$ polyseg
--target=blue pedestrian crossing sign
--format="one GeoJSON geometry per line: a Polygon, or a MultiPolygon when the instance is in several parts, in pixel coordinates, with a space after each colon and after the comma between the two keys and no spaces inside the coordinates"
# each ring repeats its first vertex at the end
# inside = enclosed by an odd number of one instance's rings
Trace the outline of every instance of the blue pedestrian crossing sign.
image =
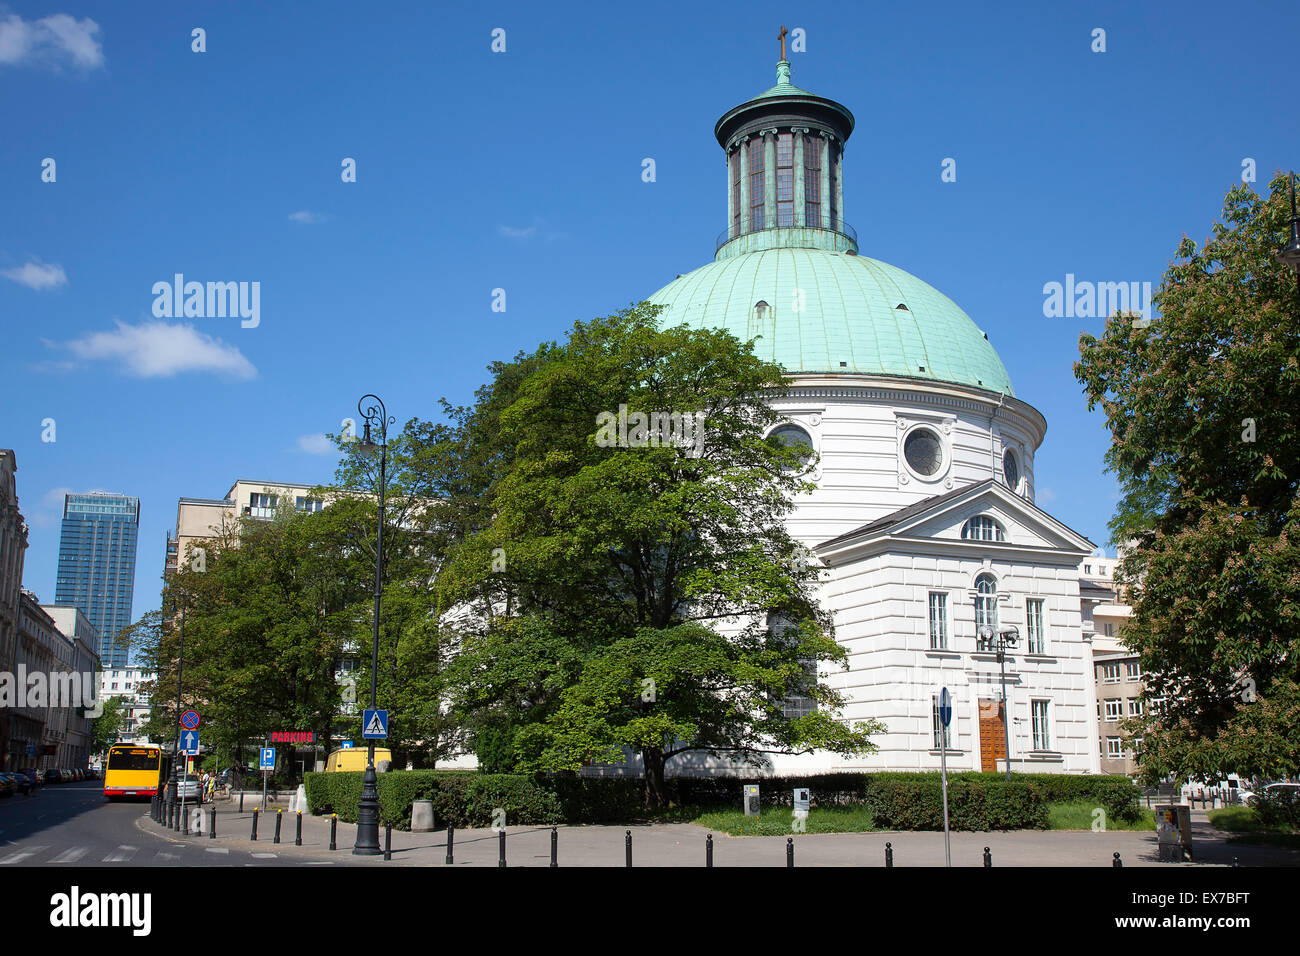
{"type": "Polygon", "coordinates": [[[181,749],[183,753],[190,754],[199,754],[199,748],[200,736],[197,731],[189,730],[181,733],[181,749]]]}
{"type": "Polygon", "coordinates": [[[260,769],[265,770],[273,770],[275,766],[275,748],[271,747],[266,747],[260,749],[260,769]]]}
{"type": "Polygon", "coordinates": [[[388,712],[384,710],[374,710],[366,709],[363,713],[363,737],[367,739],[383,739],[388,737],[388,712]]]}

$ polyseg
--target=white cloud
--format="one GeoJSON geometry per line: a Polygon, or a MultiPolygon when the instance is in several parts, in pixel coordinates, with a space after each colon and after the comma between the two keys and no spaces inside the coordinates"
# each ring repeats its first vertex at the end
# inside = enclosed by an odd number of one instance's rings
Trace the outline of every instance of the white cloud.
{"type": "Polygon", "coordinates": [[[118,321],[116,331],[94,332],[65,343],[46,343],[52,347],[67,349],[75,358],[85,361],[116,361],[127,375],[144,378],[169,377],[182,373],[213,373],[227,378],[248,380],[256,376],[257,370],[237,348],[209,335],[197,331],[190,325],[171,325],[163,321],[147,321],[136,327],[118,321]]]}
{"type": "Polygon", "coordinates": [[[46,264],[36,258],[20,266],[0,271],[0,275],[37,291],[53,288],[66,284],[67,280],[65,272],[61,266],[54,264],[46,264]]]}
{"type": "Polygon", "coordinates": [[[302,210],[291,213],[288,217],[291,221],[304,224],[318,224],[324,222],[327,217],[325,214],[317,213],[306,210],[302,210]]]}
{"type": "Polygon", "coordinates": [[[542,224],[540,219],[535,218],[533,224],[528,227],[514,227],[502,224],[499,228],[499,234],[505,238],[518,239],[527,239],[532,237],[537,234],[542,224]]]}
{"type": "Polygon", "coordinates": [[[1043,487],[1035,491],[1036,503],[1041,506],[1048,504],[1056,500],[1057,495],[1051,488],[1043,487]]]}
{"type": "Polygon", "coordinates": [[[0,65],[42,65],[57,69],[65,63],[87,70],[101,67],[104,62],[103,49],[97,37],[101,27],[89,17],[79,21],[70,15],[61,13],[47,16],[38,20],[26,21],[14,13],[0,20],[0,65]]]}
{"type": "Polygon", "coordinates": [[[328,455],[336,453],[337,449],[333,442],[323,433],[300,436],[297,440],[297,447],[299,451],[315,455],[328,455]]]}
{"type": "Polygon", "coordinates": [[[65,494],[83,494],[112,493],[100,488],[84,489],[76,489],[68,487],[55,487],[42,496],[36,509],[31,512],[28,518],[30,524],[39,527],[49,527],[62,519],[62,512],[65,494]]]}

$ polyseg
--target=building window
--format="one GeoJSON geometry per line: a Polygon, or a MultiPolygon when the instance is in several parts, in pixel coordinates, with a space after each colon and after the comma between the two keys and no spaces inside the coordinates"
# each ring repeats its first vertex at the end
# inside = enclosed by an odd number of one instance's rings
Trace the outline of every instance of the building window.
{"type": "Polygon", "coordinates": [[[251,493],[250,498],[250,516],[258,518],[273,518],[278,502],[278,496],[274,494],[262,493],[251,493]]]}
{"type": "MultiPolygon", "coordinates": [[[[801,657],[800,662],[803,668],[803,674],[792,681],[794,693],[790,693],[780,701],[783,716],[789,719],[807,716],[817,711],[816,701],[810,696],[797,692],[801,690],[811,690],[817,684],[817,660],[801,657]]],[[[781,614],[769,613],[767,620],[768,633],[774,641],[783,641],[787,632],[792,629],[793,624],[781,614]]]]}
{"type": "Polygon", "coordinates": [[[740,234],[742,227],[741,188],[741,155],[738,149],[731,157],[733,225],[732,233],[733,237],[740,234]]]}
{"type": "Polygon", "coordinates": [[[805,224],[809,227],[821,227],[821,136],[804,135],[804,184],[805,224]]]}
{"type": "Polygon", "coordinates": [[[997,596],[997,583],[991,574],[983,573],[976,578],[975,617],[977,635],[982,627],[988,626],[996,634],[998,629],[997,596]]]}
{"type": "Polygon", "coordinates": [[[296,496],[296,509],[301,512],[315,513],[323,510],[324,506],[324,500],[301,496],[296,496]]]}
{"type": "Polygon", "coordinates": [[[1033,749],[1037,751],[1048,751],[1051,747],[1048,710],[1049,700],[1033,700],[1031,705],[1033,749]]]}
{"type": "Polygon", "coordinates": [[[748,160],[749,180],[750,230],[760,230],[764,228],[764,142],[763,137],[750,140],[748,144],[749,156],[748,160]]]}
{"type": "Polygon", "coordinates": [[[1122,740],[1118,737],[1108,737],[1106,740],[1106,757],[1109,759],[1122,759],[1122,740]]]}
{"type": "Polygon", "coordinates": [[[926,428],[918,428],[910,432],[904,442],[904,458],[911,469],[919,476],[928,478],[937,474],[943,463],[943,454],[942,443],[936,432],[926,428]]]}
{"type": "Polygon", "coordinates": [[[948,650],[947,599],[947,594],[942,592],[930,592],[928,605],[929,611],[929,633],[930,649],[948,650]]]}
{"type": "Polygon", "coordinates": [[[932,695],[932,744],[934,749],[943,749],[948,750],[952,749],[952,743],[956,718],[955,709],[951,719],[952,721],[948,727],[944,727],[941,720],[939,704],[940,700],[938,695],[932,695]]]}
{"type": "Polygon", "coordinates": [[[1109,637],[1114,637],[1116,632],[1115,623],[1107,621],[1102,623],[1104,636],[1109,637]]]}
{"type": "Polygon", "coordinates": [[[830,225],[832,229],[842,228],[838,218],[842,213],[837,206],[837,195],[840,176],[840,157],[838,148],[833,144],[828,144],[828,166],[830,181],[829,193],[830,197],[830,225]]]}
{"type": "Polygon", "coordinates": [[[1128,713],[1130,717],[1137,717],[1142,715],[1143,707],[1141,699],[1137,698],[1128,699],[1128,713]]]}
{"type": "Polygon", "coordinates": [[[1027,649],[1029,654],[1045,654],[1045,639],[1043,621],[1044,614],[1043,610],[1044,604],[1043,599],[1028,599],[1026,603],[1027,641],[1027,649]]]}
{"type": "Polygon", "coordinates": [[[1101,664],[1102,679],[1104,683],[1118,683],[1120,680],[1120,665],[1116,663],[1101,664]]]}
{"type": "Polygon", "coordinates": [[[794,204],[793,135],[789,133],[781,133],[776,136],[776,202],[778,227],[787,227],[794,225],[794,204]]]}
{"type": "Polygon", "coordinates": [[[962,527],[961,537],[964,539],[1003,542],[1005,538],[1003,531],[996,521],[990,517],[984,515],[980,515],[967,520],[962,527]]]}
{"type": "Polygon", "coordinates": [[[1008,448],[1004,453],[1003,463],[1004,479],[1008,488],[1014,492],[1018,490],[1020,481],[1019,466],[1015,453],[1008,448]]]}
{"type": "Polygon", "coordinates": [[[1139,661],[1134,660],[1126,662],[1126,675],[1128,680],[1138,680],[1141,676],[1140,665],[1139,661]]]}
{"type": "Polygon", "coordinates": [[[768,437],[779,439],[785,446],[793,448],[799,455],[801,466],[800,471],[813,458],[814,450],[811,436],[801,427],[791,424],[784,424],[773,430],[768,437]]]}
{"type": "Polygon", "coordinates": [[[1122,701],[1119,699],[1107,699],[1105,702],[1105,722],[1112,722],[1118,721],[1122,715],[1122,701]]]}

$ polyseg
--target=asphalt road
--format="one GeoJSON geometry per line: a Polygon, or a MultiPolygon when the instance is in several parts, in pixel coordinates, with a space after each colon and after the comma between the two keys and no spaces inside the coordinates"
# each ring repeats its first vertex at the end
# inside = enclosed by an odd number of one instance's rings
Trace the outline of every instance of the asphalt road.
{"type": "MultiPolygon", "coordinates": [[[[47,866],[51,867],[260,866],[303,865],[303,859],[292,859],[275,852],[272,846],[256,850],[225,846],[207,847],[199,843],[169,839],[154,828],[147,827],[149,802],[106,801],[100,780],[45,785],[29,798],[19,795],[0,799],[0,867],[47,866]]],[[[335,861],[323,861],[315,865],[336,865],[335,861]]]]}

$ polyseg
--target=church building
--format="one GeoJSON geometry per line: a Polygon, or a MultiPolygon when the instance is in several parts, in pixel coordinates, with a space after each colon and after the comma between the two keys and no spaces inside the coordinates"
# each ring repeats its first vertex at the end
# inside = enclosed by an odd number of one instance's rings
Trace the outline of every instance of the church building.
{"type": "MultiPolygon", "coordinates": [[[[723,114],[714,130],[726,157],[727,228],[717,239],[715,259],[650,295],[663,324],[725,329],[742,340],[755,338],[758,357],[784,367],[794,383],[780,404],[782,436],[816,452],[815,491],[799,498],[788,528],[825,566],[820,601],[833,618],[836,640],[850,651],[848,670],[822,664],[823,680],[849,698],[842,719],[882,721],[878,753],[851,759],[827,753],[772,757],[768,773],[939,769],[942,745],[951,770],[1000,770],[1009,752],[1012,771],[1099,772],[1093,660],[1082,630],[1078,568],[1095,545],[1035,505],[1035,458],[1048,426],[1042,414],[1014,393],[1009,375],[985,332],[951,299],[914,275],[860,252],[856,232],[846,221],[844,159],[855,119],[844,105],[794,86],[783,50],[773,87],[723,114]],[[944,686],[953,697],[953,718],[944,741],[937,697],[944,686]]],[[[688,754],[670,763],[670,774],[722,769],[726,765],[688,754]]],[[[813,706],[793,697],[787,707],[813,706]]]]}

